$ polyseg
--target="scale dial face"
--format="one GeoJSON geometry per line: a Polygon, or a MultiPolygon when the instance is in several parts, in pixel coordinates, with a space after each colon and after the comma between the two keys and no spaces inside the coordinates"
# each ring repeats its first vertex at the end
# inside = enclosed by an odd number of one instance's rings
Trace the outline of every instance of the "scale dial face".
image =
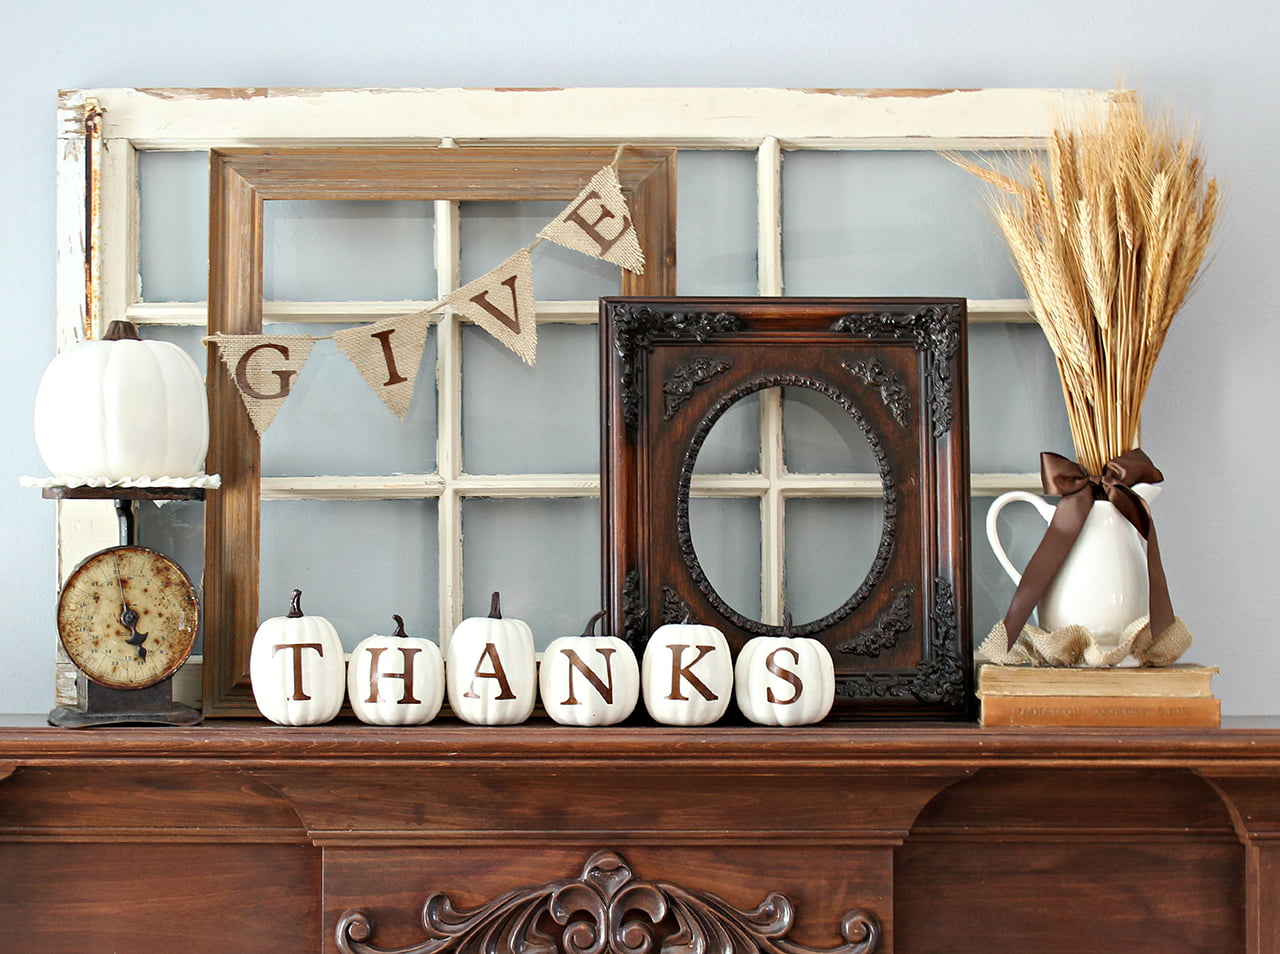
{"type": "Polygon", "coordinates": [[[66,581],[60,594],[57,617],[60,640],[70,659],[90,679],[103,686],[119,689],[143,688],[157,683],[173,674],[192,652],[199,622],[199,606],[196,591],[182,569],[159,552],[136,546],[119,546],[99,551],[82,562],[66,581]]]}

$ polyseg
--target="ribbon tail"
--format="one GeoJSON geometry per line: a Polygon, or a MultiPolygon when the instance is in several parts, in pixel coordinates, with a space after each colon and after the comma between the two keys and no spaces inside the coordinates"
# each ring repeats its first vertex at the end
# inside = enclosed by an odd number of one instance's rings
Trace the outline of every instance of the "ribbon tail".
{"type": "Polygon", "coordinates": [[[1160,555],[1154,523],[1148,526],[1147,547],[1147,561],[1149,581],[1149,610],[1151,633],[1157,638],[1172,626],[1175,621],[1167,580],[1160,555]]]}
{"type": "Polygon", "coordinates": [[[1093,501],[1090,492],[1079,492],[1061,498],[1044,536],[1028,564],[1017,587],[1004,620],[1008,648],[1011,648],[1064,561],[1082,530],[1093,501]]]}

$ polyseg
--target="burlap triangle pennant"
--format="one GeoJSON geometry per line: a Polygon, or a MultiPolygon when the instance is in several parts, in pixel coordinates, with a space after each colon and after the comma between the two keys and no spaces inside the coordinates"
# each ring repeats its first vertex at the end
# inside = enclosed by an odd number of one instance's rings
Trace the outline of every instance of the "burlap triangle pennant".
{"type": "Polygon", "coordinates": [[[332,336],[335,343],[387,407],[403,421],[411,401],[430,322],[427,310],[337,332],[332,336]]]}
{"type": "Polygon", "coordinates": [[[537,336],[530,249],[521,250],[490,272],[447,296],[444,301],[459,314],[483,328],[530,365],[535,365],[537,336]]]}
{"type": "Polygon", "coordinates": [[[225,365],[241,395],[242,400],[258,434],[264,433],[291,392],[297,376],[314,347],[315,339],[309,336],[218,335],[213,338],[225,365]]]}
{"type": "Polygon", "coordinates": [[[614,263],[636,274],[643,274],[644,257],[627,203],[614,168],[606,165],[597,172],[581,193],[550,223],[537,234],[541,237],[584,254],[614,263]]]}

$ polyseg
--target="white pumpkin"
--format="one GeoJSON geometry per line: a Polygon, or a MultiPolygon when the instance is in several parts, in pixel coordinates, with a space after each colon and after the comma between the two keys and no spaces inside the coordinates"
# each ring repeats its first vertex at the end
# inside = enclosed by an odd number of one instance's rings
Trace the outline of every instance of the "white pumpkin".
{"type": "Polygon", "coordinates": [[[302,591],[294,589],[288,616],[270,618],[262,623],[255,634],[250,653],[250,674],[255,703],[265,717],[278,724],[297,726],[327,723],[336,716],[341,707],[345,693],[343,649],[338,633],[327,618],[303,615],[300,603],[302,591]]]}
{"type": "Polygon", "coordinates": [[[131,322],[114,321],[102,339],[80,342],[61,352],[45,370],[35,400],[35,437],[43,461],[53,475],[86,478],[192,477],[203,471],[209,436],[207,401],[203,378],[194,361],[180,347],[165,341],[141,340],[131,322]]]}
{"type": "Polygon", "coordinates": [[[659,723],[678,726],[699,726],[713,723],[723,716],[729,704],[733,689],[733,663],[728,643],[722,632],[714,627],[694,624],[687,620],[682,623],[661,625],[651,636],[643,656],[641,681],[644,701],[648,713],[659,723]]]}
{"type": "Polygon", "coordinates": [[[605,614],[601,612],[592,617],[581,636],[562,637],[552,641],[543,654],[539,675],[540,692],[544,708],[554,721],[563,725],[590,726],[618,724],[632,714],[638,701],[640,686],[639,666],[631,647],[618,637],[594,634],[595,625],[605,614]]]}
{"type": "Polygon", "coordinates": [[[351,655],[347,671],[347,695],[354,714],[363,722],[374,725],[421,725],[431,722],[441,710],[444,694],[444,667],[442,655],[436,644],[428,639],[411,637],[405,633],[403,621],[399,615],[392,615],[397,627],[391,635],[371,635],[358,643],[351,655]]]}
{"type": "Polygon", "coordinates": [[[735,668],[735,697],[739,709],[745,717],[756,724],[774,726],[798,726],[821,722],[830,711],[834,701],[835,683],[833,660],[825,645],[816,639],[791,636],[791,621],[789,613],[784,622],[784,635],[779,637],[759,636],[748,641],[738,656],[735,668]]]}
{"type": "Polygon", "coordinates": [[[523,723],[532,712],[537,696],[536,657],[531,629],[523,620],[502,618],[499,592],[492,593],[490,616],[465,618],[453,631],[447,653],[446,679],[448,698],[453,712],[464,722],[481,725],[505,725],[523,723]]]}

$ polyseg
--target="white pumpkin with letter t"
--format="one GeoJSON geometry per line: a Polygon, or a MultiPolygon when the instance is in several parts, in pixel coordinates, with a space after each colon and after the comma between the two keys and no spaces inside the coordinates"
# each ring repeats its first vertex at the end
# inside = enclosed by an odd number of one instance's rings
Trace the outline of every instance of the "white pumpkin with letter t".
{"type": "Polygon", "coordinates": [[[781,726],[808,725],[822,721],[830,711],[834,701],[835,682],[833,660],[825,645],[816,639],[791,636],[791,615],[786,613],[783,636],[759,636],[748,641],[739,655],[735,668],[735,694],[738,707],[745,717],[758,725],[781,726]]]}
{"type": "Polygon", "coordinates": [[[725,636],[715,627],[693,624],[686,619],[685,623],[661,625],[650,638],[643,657],[641,683],[646,709],[657,722],[677,726],[699,726],[714,723],[724,715],[732,696],[734,672],[732,656],[725,636]]]}
{"type": "Polygon", "coordinates": [[[532,712],[537,696],[536,657],[531,629],[523,620],[502,618],[499,592],[493,592],[489,617],[465,618],[452,632],[447,653],[446,680],[449,703],[455,715],[466,722],[479,725],[505,725],[523,723],[532,712]]]}
{"type": "Polygon", "coordinates": [[[342,644],[336,629],[324,617],[304,615],[301,608],[301,589],[292,592],[290,611],[287,616],[268,618],[258,628],[253,640],[250,656],[250,674],[255,703],[265,717],[278,724],[294,726],[321,724],[331,721],[341,709],[346,685],[342,644]]]}
{"type": "Polygon", "coordinates": [[[352,652],[347,672],[348,697],[353,712],[362,722],[373,725],[421,725],[431,722],[441,710],[445,688],[443,656],[435,643],[427,639],[407,636],[400,615],[392,615],[397,627],[391,635],[371,635],[360,642],[352,652]]]}
{"type": "Polygon", "coordinates": [[[198,476],[203,470],[209,435],[207,400],[202,374],[192,359],[180,347],[166,341],[141,340],[133,323],[113,320],[102,339],[79,342],[61,352],[45,370],[35,400],[35,437],[42,459],[53,475],[61,477],[123,479],[198,476]]]}
{"type": "Polygon", "coordinates": [[[595,625],[605,615],[602,611],[591,618],[582,635],[561,637],[553,641],[544,652],[539,675],[541,698],[548,715],[559,724],[582,726],[615,725],[630,716],[638,702],[640,687],[639,665],[631,648],[619,637],[594,634],[595,625]]]}

